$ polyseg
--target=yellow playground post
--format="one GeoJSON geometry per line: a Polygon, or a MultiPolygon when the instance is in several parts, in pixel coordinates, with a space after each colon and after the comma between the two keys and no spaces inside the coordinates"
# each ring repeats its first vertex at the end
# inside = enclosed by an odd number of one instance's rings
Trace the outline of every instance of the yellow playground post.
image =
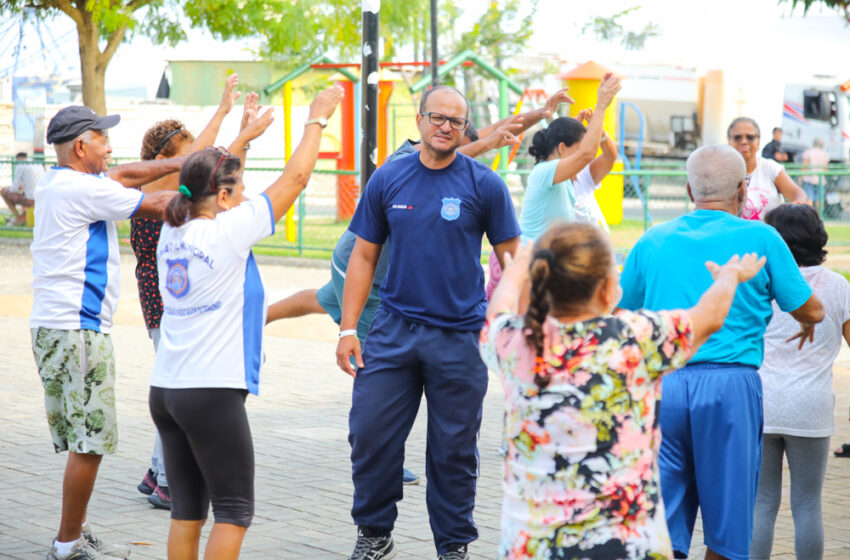
{"type": "MultiPolygon", "coordinates": [[[[287,81],[283,87],[284,138],[285,152],[285,161],[287,164],[292,155],[292,126],[291,122],[292,110],[292,81],[287,81]]],[[[285,219],[285,237],[287,242],[296,242],[296,231],[294,219],[294,205],[286,212],[285,219]]]]}
{"type": "MultiPolygon", "coordinates": [[[[594,107],[597,100],[597,91],[602,78],[609,70],[595,62],[589,61],[574,69],[559,76],[564,82],[565,87],[569,87],[569,94],[576,102],[570,106],[570,116],[575,117],[581,109],[594,107]]],[[[623,175],[609,175],[601,182],[601,188],[594,193],[608,224],[619,224],[623,218],[623,175]]],[[[603,128],[609,136],[614,140],[616,131],[616,116],[617,98],[615,97],[606,113],[603,128]]],[[[623,163],[618,160],[611,171],[622,171],[623,163]]]]}

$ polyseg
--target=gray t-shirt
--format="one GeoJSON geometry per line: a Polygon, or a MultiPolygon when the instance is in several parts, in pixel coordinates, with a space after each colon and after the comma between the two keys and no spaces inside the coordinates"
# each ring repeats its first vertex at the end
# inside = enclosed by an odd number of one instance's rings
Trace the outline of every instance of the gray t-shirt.
{"type": "Polygon", "coordinates": [[[805,279],[824,306],[826,313],[824,321],[816,325],[813,342],[798,350],[798,341],[784,342],[799,331],[799,325],[790,314],[782,312],[773,302],[774,315],[766,330],[764,360],[759,371],[763,381],[764,432],[803,437],[826,437],[834,433],[834,395],[832,387],[833,374],[832,367],[842,345],[844,323],[850,320],[850,285],[844,277],[822,266],[800,268],[805,279]]]}

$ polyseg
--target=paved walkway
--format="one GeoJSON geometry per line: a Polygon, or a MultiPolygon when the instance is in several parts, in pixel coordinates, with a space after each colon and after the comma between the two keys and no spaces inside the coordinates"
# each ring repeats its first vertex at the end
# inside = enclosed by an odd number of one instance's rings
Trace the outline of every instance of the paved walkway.
{"type": "MultiPolygon", "coordinates": [[[[249,397],[248,408],[256,449],[256,516],[244,542],[243,559],[345,559],[352,549],[355,533],[349,514],[352,493],[347,427],[351,380],[336,369],[334,355],[336,327],[327,317],[316,316],[272,325],[266,330],[266,362],[260,398],[249,397]]],[[[44,416],[42,391],[31,355],[27,319],[31,304],[30,281],[31,262],[26,246],[0,245],[0,332],[3,366],[0,370],[0,552],[0,559],[44,559],[59,522],[61,479],[66,456],[53,453],[44,416]]],[[[143,326],[133,274],[134,258],[126,255],[122,258],[122,296],[113,332],[118,368],[119,453],[104,459],[89,510],[89,522],[106,541],[131,543],[134,558],[165,558],[169,514],[152,508],[135,487],[148,466],[154,435],[147,408],[147,384],[153,361],[153,348],[143,326]]],[[[501,427],[501,387],[492,376],[486,400],[480,446],[482,464],[475,515],[482,537],[470,547],[473,559],[494,558],[499,528],[501,462],[497,450],[501,427]]],[[[850,460],[830,457],[824,496],[827,558],[850,558],[850,460]]],[[[425,486],[406,487],[395,534],[402,559],[435,558],[425,505],[425,486]]],[[[329,276],[325,269],[300,268],[267,262],[260,265],[271,297],[277,300],[299,289],[320,286],[329,276]]],[[[850,354],[846,354],[836,379],[838,441],[850,441],[850,426],[845,415],[850,397],[850,354]]],[[[776,528],[775,558],[793,559],[793,531],[789,513],[786,475],[783,508],[776,528]]],[[[424,406],[407,444],[407,466],[424,475],[425,421],[424,406]]],[[[693,557],[702,558],[701,547],[694,546],[693,557]]]]}

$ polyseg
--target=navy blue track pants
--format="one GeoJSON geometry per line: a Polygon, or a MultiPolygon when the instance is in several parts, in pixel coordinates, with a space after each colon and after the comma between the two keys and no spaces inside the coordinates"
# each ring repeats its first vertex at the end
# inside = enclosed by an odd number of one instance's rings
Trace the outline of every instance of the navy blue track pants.
{"type": "Polygon", "coordinates": [[[487,389],[487,370],[478,354],[478,332],[452,330],[411,323],[380,306],[364,348],[364,367],[358,370],[354,383],[349,421],[354,494],[352,516],[356,524],[378,534],[392,531],[397,515],[396,503],[403,498],[402,474],[405,443],[417,414],[424,390],[428,409],[426,464],[427,489],[425,498],[438,555],[446,552],[451,544],[469,543],[479,536],[473,519],[478,463],[477,440],[482,418],[482,402],[487,389]]]}

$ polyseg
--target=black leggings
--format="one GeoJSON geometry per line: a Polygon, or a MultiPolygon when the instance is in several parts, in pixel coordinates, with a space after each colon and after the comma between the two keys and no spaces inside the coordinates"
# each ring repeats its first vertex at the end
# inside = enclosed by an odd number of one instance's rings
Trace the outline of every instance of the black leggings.
{"type": "Polygon", "coordinates": [[[170,389],[150,387],[149,406],[153,420],[161,436],[172,504],[171,518],[181,520],[202,520],[207,518],[211,501],[215,522],[248,527],[252,520],[254,509],[254,459],[253,444],[245,408],[246,390],[214,388],[170,389]]]}

